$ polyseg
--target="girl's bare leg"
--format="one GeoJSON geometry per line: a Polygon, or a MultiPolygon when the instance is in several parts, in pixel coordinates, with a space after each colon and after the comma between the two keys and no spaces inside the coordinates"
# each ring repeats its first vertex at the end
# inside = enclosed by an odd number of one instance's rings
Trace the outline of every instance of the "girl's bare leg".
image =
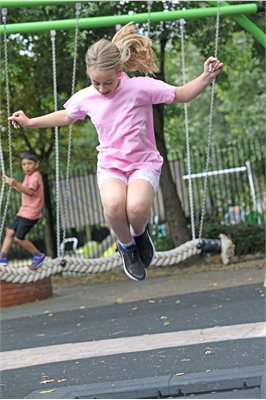
{"type": "Polygon", "coordinates": [[[126,210],[127,198],[127,186],[122,180],[115,178],[110,178],[103,182],[100,189],[100,193],[106,221],[113,231],[117,237],[120,242],[126,244],[132,242],[132,236],[130,232],[129,223],[127,216],[126,210]]]}
{"type": "Polygon", "coordinates": [[[137,179],[130,182],[128,186],[127,195],[126,209],[128,221],[132,227],[136,236],[144,232],[145,227],[149,221],[151,210],[152,205],[154,198],[154,191],[152,185],[147,181],[143,179],[137,179]]]}

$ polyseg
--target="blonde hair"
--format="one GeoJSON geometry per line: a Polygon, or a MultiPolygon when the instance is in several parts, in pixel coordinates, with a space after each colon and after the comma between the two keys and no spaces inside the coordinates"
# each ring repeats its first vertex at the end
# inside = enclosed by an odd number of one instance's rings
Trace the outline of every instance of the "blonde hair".
{"type": "Polygon", "coordinates": [[[137,71],[145,73],[153,73],[159,71],[155,63],[155,54],[152,48],[152,42],[149,38],[137,33],[133,22],[131,22],[123,27],[116,33],[111,42],[105,39],[100,40],[94,44],[87,50],[85,58],[87,68],[87,72],[91,69],[102,70],[100,71],[114,69],[117,71],[122,70],[124,66],[130,71],[137,71]]]}

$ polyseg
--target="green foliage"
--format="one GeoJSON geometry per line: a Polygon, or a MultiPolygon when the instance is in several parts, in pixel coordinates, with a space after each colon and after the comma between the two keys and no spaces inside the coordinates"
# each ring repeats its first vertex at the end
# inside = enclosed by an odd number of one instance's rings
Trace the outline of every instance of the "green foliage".
{"type": "Polygon", "coordinates": [[[220,101],[217,107],[217,111],[223,114],[231,138],[235,139],[251,137],[261,138],[264,137],[266,120],[265,113],[265,102],[266,98],[265,85],[265,81],[266,75],[262,68],[260,59],[253,54],[254,40],[244,32],[237,32],[233,35],[228,52],[235,55],[231,65],[225,64],[224,69],[227,78],[222,85],[217,86],[217,96],[220,101]]]}
{"type": "MultiPolygon", "coordinates": [[[[229,225],[211,224],[205,224],[203,237],[207,239],[219,239],[219,234],[222,233],[229,237],[232,241],[235,246],[235,255],[238,256],[252,254],[264,254],[265,250],[265,225],[235,225],[227,226],[229,225]]],[[[168,234],[162,238],[155,230],[152,235],[152,239],[156,249],[156,251],[167,251],[173,249],[174,247],[170,237],[168,234]]]]}
{"type": "Polygon", "coordinates": [[[151,234],[151,237],[156,250],[157,251],[166,251],[170,250],[174,248],[174,245],[169,234],[167,234],[164,236],[160,236],[158,229],[159,228],[154,228],[151,234]]]}
{"type": "MultiPolygon", "coordinates": [[[[265,130],[265,55],[261,45],[257,42],[229,17],[222,17],[221,22],[219,40],[219,58],[225,62],[224,70],[217,79],[212,142],[221,146],[227,141],[256,137],[261,139],[265,130]]],[[[54,111],[51,40],[49,32],[11,35],[8,42],[10,101],[11,112],[21,108],[31,117],[54,111]]],[[[187,21],[185,28],[186,77],[189,81],[202,72],[204,60],[214,52],[215,18],[206,18],[203,24],[201,19],[187,21]]],[[[158,62],[165,61],[166,81],[174,85],[182,85],[182,70],[181,65],[179,25],[177,21],[154,24],[150,25],[150,36],[153,40],[158,56],[158,62]],[[161,60],[159,42],[162,37],[167,41],[166,60],[161,60]]],[[[52,174],[54,170],[54,134],[52,129],[30,130],[19,129],[13,133],[13,151],[15,165],[19,154],[27,149],[33,148],[40,156],[42,168],[52,174]]],[[[58,110],[71,95],[74,30],[56,32],[58,110]]],[[[75,18],[75,6],[60,5],[32,8],[20,7],[8,10],[8,23],[15,23],[75,18]]],[[[195,148],[206,144],[207,138],[210,91],[208,90],[189,104],[189,123],[191,146],[195,148]]],[[[73,126],[73,151],[72,162],[78,165],[84,162],[95,164],[97,137],[94,129],[89,122],[79,122],[73,126]]],[[[183,105],[172,105],[165,107],[165,137],[170,159],[174,157],[177,150],[186,148],[183,105]]],[[[109,2],[83,2],[81,17],[147,12],[147,1],[133,1],[109,2]]],[[[88,46],[102,37],[112,38],[116,27],[107,28],[89,29],[79,31],[76,90],[79,90],[89,84],[85,71],[84,55],[88,46]]],[[[0,61],[2,74],[0,79],[1,87],[0,121],[5,159],[8,159],[4,61],[2,44],[0,61]]],[[[177,2],[152,2],[152,11],[173,10],[185,8],[206,7],[206,2],[196,1],[177,2]]],[[[68,137],[66,129],[60,129],[60,158],[64,166],[67,150],[68,137]]],[[[249,16],[261,29],[265,23],[261,14],[249,16]]],[[[136,27],[145,34],[149,26],[145,23],[136,27]]]]}
{"type": "MultiPolygon", "coordinates": [[[[266,97],[265,84],[266,80],[264,64],[261,60],[260,54],[254,53],[254,40],[247,32],[229,30],[229,33],[222,37],[222,42],[227,39],[226,43],[220,44],[219,51],[225,57],[219,56],[224,63],[224,69],[216,80],[215,89],[214,116],[212,126],[212,143],[224,146],[224,144],[255,137],[260,140],[264,137],[266,120],[265,110],[266,97]]],[[[210,90],[206,91],[188,105],[188,113],[190,142],[191,146],[196,148],[207,144],[210,100],[210,90]]],[[[175,157],[174,153],[179,149],[186,148],[183,104],[165,107],[165,137],[170,159],[175,157]]],[[[203,47],[196,47],[194,40],[194,33],[191,37],[186,37],[185,44],[186,81],[189,81],[202,72],[204,60],[207,56],[205,50],[203,59],[202,52],[203,47]]],[[[166,66],[167,82],[178,85],[182,84],[182,73],[180,41],[174,40],[166,53],[166,66]]]]}

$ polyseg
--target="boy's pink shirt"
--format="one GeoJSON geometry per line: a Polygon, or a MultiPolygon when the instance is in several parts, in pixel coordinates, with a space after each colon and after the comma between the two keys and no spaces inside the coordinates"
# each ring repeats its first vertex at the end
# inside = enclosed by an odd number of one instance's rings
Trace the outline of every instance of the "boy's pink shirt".
{"type": "Polygon", "coordinates": [[[18,216],[32,220],[36,219],[41,218],[42,214],[41,212],[44,205],[44,196],[43,183],[41,175],[37,170],[30,175],[26,175],[23,180],[22,184],[29,188],[35,190],[33,196],[25,195],[27,194],[22,193],[22,201],[21,206],[17,214],[18,216]]]}
{"type": "Polygon", "coordinates": [[[123,72],[119,85],[111,96],[104,96],[91,86],[79,91],[70,98],[64,105],[68,115],[72,118],[78,120],[89,116],[96,128],[100,145],[96,148],[99,152],[98,157],[98,165],[104,168],[115,168],[125,171],[130,171],[136,169],[145,169],[152,170],[161,168],[163,160],[156,147],[153,120],[152,104],[169,103],[173,103],[175,96],[175,87],[158,80],[148,77],[140,77],[130,78],[123,72]]]}

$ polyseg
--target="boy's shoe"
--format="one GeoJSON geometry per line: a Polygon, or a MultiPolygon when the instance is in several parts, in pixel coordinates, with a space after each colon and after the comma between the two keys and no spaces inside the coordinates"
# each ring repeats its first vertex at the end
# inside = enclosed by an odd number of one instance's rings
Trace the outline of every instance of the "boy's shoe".
{"type": "Polygon", "coordinates": [[[138,236],[134,236],[134,237],[139,253],[141,259],[146,268],[151,264],[152,259],[154,255],[155,249],[152,241],[149,234],[148,225],[146,225],[145,230],[142,234],[138,236]]]}
{"type": "Polygon", "coordinates": [[[31,270],[35,270],[39,268],[46,257],[46,255],[44,254],[39,255],[41,256],[33,256],[32,263],[28,268],[31,270]]]}
{"type": "Polygon", "coordinates": [[[124,270],[127,276],[132,279],[138,281],[144,280],[146,276],[146,272],[145,267],[140,258],[138,250],[135,244],[125,249],[121,246],[119,242],[118,241],[117,246],[118,250],[122,258],[124,270]]]}
{"type": "Polygon", "coordinates": [[[0,259],[0,266],[6,267],[8,264],[8,259],[5,257],[1,258],[0,259]]]}

